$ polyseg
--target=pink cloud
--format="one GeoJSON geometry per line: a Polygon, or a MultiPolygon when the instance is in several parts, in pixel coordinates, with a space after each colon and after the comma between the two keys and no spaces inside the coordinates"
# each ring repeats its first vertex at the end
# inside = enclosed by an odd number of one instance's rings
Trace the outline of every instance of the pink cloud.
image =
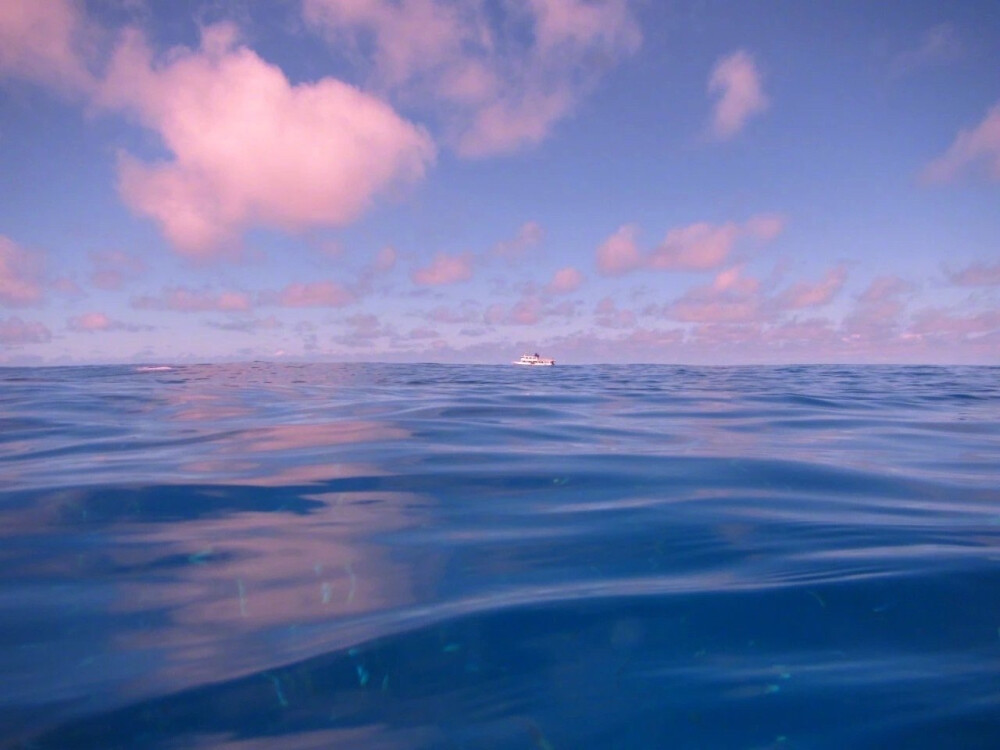
{"type": "Polygon", "coordinates": [[[273,296],[273,303],[285,307],[340,307],[350,304],[355,301],[355,295],[348,290],[332,281],[321,281],[306,283],[292,283],[273,296]]]}
{"type": "Polygon", "coordinates": [[[71,318],[68,322],[68,327],[72,330],[79,332],[90,332],[103,330],[107,330],[112,326],[112,322],[108,316],[99,312],[89,312],[77,317],[71,318]]]}
{"type": "Polygon", "coordinates": [[[961,270],[947,272],[948,279],[952,284],[971,287],[980,286],[995,286],[1000,285],[1000,263],[989,264],[981,262],[976,262],[961,270]]]}
{"type": "Polygon", "coordinates": [[[625,0],[505,0],[489,8],[483,3],[457,3],[447,0],[304,0],[303,11],[307,24],[326,33],[333,43],[371,49],[376,82],[409,102],[430,102],[456,150],[464,156],[479,157],[512,151],[543,140],[558,121],[567,116],[599,77],[602,70],[638,48],[642,36],[625,0]]]}
{"type": "Polygon", "coordinates": [[[0,304],[11,307],[30,306],[40,302],[43,295],[41,280],[41,259],[39,254],[26,250],[7,237],[0,235],[0,304]]]}
{"type": "Polygon", "coordinates": [[[548,318],[571,318],[576,315],[577,305],[570,301],[566,301],[556,304],[547,304],[537,296],[530,295],[522,298],[509,307],[499,304],[490,305],[486,310],[483,316],[484,322],[490,325],[535,325],[548,318]]]}
{"type": "Polygon", "coordinates": [[[833,299],[843,286],[847,275],[846,267],[842,265],[828,271],[819,282],[798,282],[782,293],[775,302],[781,309],[794,310],[825,305],[833,299]]]}
{"type": "Polygon", "coordinates": [[[625,225],[600,246],[597,253],[598,268],[604,275],[617,275],[641,268],[672,271],[703,271],[716,269],[729,261],[736,245],[740,240],[753,239],[763,242],[773,241],[783,230],[785,223],[783,217],[767,214],[753,216],[744,223],[729,222],[719,225],[703,222],[670,229],[660,244],[644,255],[637,248],[635,240],[637,229],[634,225],[625,225]]]}
{"type": "Polygon", "coordinates": [[[578,289],[583,282],[584,278],[583,274],[578,270],[572,267],[567,267],[558,270],[545,288],[546,292],[554,294],[561,294],[570,293],[578,289]]]}
{"type": "Polygon", "coordinates": [[[102,107],[129,111],[160,137],[174,159],[146,165],[127,154],[119,159],[119,186],[124,199],[134,210],[155,220],[179,252],[202,258],[232,245],[243,230],[254,225],[296,230],[311,226],[340,226],[357,218],[377,195],[394,184],[420,179],[435,153],[428,134],[399,117],[385,102],[332,78],[292,86],[281,70],[238,43],[236,29],[225,23],[204,28],[200,50],[177,48],[157,63],[142,36],[134,30],[123,34],[97,98],[102,107]]]}
{"type": "Polygon", "coordinates": [[[1000,310],[991,310],[975,313],[958,313],[935,308],[930,308],[916,314],[908,333],[930,337],[956,337],[979,336],[1000,331],[1000,310]]]}
{"type": "Polygon", "coordinates": [[[540,242],[544,235],[544,231],[541,225],[534,221],[528,221],[520,227],[514,238],[499,242],[492,250],[490,254],[513,260],[521,257],[530,248],[540,242]]]}
{"type": "Polygon", "coordinates": [[[472,277],[473,257],[471,253],[463,253],[456,256],[438,252],[434,257],[430,265],[424,268],[414,270],[411,274],[411,278],[414,283],[421,285],[435,286],[452,284],[468,280],[472,277]]]}
{"type": "Polygon", "coordinates": [[[612,297],[603,297],[595,307],[594,313],[596,325],[607,328],[630,328],[635,326],[636,322],[636,317],[634,311],[619,309],[612,297]]]}
{"type": "Polygon", "coordinates": [[[396,266],[398,258],[398,252],[391,246],[387,246],[382,248],[376,256],[373,266],[374,270],[379,273],[384,273],[389,271],[396,266]]]}
{"type": "Polygon", "coordinates": [[[431,321],[444,324],[466,324],[480,321],[483,316],[480,306],[475,303],[468,301],[456,308],[440,307],[435,308],[428,313],[427,318],[431,321]]]}
{"type": "Polygon", "coordinates": [[[91,276],[91,283],[97,288],[109,291],[120,289],[126,282],[139,277],[146,271],[146,265],[142,259],[120,251],[107,251],[90,254],[95,269],[91,276]]]}
{"type": "Polygon", "coordinates": [[[942,23],[932,27],[925,32],[919,44],[896,55],[891,62],[889,72],[890,78],[897,78],[920,69],[953,61],[962,56],[964,49],[954,26],[949,23],[942,23]]]}
{"type": "Polygon", "coordinates": [[[961,130],[945,153],[927,165],[921,175],[925,183],[939,183],[951,181],[968,171],[982,169],[991,179],[1000,180],[1000,104],[996,104],[988,112],[984,119],[971,130],[961,130]]]}
{"type": "Polygon", "coordinates": [[[137,309],[156,309],[180,312],[203,312],[207,311],[240,312],[247,311],[252,308],[250,297],[243,292],[225,291],[218,293],[193,290],[181,287],[165,290],[160,297],[145,296],[132,299],[131,306],[137,309]]]}
{"type": "Polygon", "coordinates": [[[52,337],[51,331],[42,323],[25,321],[16,316],[0,320],[0,343],[9,346],[20,346],[35,343],[48,343],[52,337]]]}
{"type": "Polygon", "coordinates": [[[712,72],[708,86],[709,93],[719,95],[713,111],[712,132],[717,139],[724,140],[731,138],[741,131],[749,118],[766,110],[769,102],[762,89],[761,76],[751,55],[745,51],[739,50],[719,60],[712,72]]]}
{"type": "Polygon", "coordinates": [[[858,297],[856,307],[844,320],[843,327],[845,334],[852,340],[871,340],[884,341],[895,335],[901,325],[901,317],[906,307],[905,297],[914,291],[912,284],[896,276],[882,276],[874,279],[858,297]]]}
{"type": "Polygon", "coordinates": [[[741,234],[741,227],[731,222],[718,226],[703,222],[669,230],[661,244],[653,250],[648,260],[649,267],[665,270],[709,270],[718,267],[727,260],[734,244],[741,234]]]}
{"type": "Polygon", "coordinates": [[[597,263],[600,273],[604,275],[620,275],[635,270],[643,265],[643,260],[638,249],[636,242],[638,226],[630,224],[621,227],[597,248],[597,263]]]}
{"type": "Polygon", "coordinates": [[[758,322],[763,316],[762,308],[763,299],[760,293],[760,283],[757,279],[743,275],[742,265],[719,272],[711,284],[692,288],[680,298],[666,307],[665,312],[667,317],[683,322],[716,324],[721,323],[745,323],[758,322]]]}
{"type": "Polygon", "coordinates": [[[92,88],[94,81],[83,62],[95,43],[95,29],[87,23],[80,10],[80,3],[63,0],[3,0],[0,4],[0,75],[16,76],[54,87],[67,92],[86,91],[92,88]]]}

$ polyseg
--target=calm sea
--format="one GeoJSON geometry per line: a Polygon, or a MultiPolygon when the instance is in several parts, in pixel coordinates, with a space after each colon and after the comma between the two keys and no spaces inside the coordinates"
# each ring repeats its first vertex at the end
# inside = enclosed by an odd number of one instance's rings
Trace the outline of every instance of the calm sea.
{"type": "Polygon", "coordinates": [[[559,366],[288,365],[264,364],[0,369],[0,748],[446,749],[577,750],[584,748],[1000,748],[1000,368],[559,366]]]}

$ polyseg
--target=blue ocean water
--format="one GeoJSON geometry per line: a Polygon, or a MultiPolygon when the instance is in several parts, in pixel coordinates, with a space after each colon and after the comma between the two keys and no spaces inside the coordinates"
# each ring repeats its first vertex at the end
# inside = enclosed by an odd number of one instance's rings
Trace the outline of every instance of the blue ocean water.
{"type": "Polygon", "coordinates": [[[559,366],[552,368],[420,365],[253,364],[166,367],[0,369],[0,748],[340,748],[569,749],[592,748],[1000,748],[1000,368],[559,366]]]}

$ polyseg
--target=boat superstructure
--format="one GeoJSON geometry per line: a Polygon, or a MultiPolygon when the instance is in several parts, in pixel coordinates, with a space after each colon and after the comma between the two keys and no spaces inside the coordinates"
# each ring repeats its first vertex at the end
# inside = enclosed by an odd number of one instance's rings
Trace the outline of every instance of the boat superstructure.
{"type": "Polygon", "coordinates": [[[537,353],[532,354],[524,354],[513,364],[528,366],[552,366],[556,363],[554,359],[543,358],[537,353]]]}

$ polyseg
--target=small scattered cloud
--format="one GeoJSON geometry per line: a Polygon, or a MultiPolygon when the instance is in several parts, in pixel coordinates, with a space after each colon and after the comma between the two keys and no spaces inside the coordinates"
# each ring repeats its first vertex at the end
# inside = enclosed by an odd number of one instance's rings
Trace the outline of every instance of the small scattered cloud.
{"type": "Polygon", "coordinates": [[[733,250],[739,241],[749,239],[770,243],[784,228],[784,220],[779,216],[763,214],[755,216],[743,223],[729,222],[722,224],[701,222],[670,229],[662,241],[647,254],[641,253],[636,244],[637,228],[633,225],[623,226],[597,249],[597,263],[599,271],[605,275],[619,275],[642,268],[669,271],[703,271],[714,270],[731,261],[733,250]]]}
{"type": "Polygon", "coordinates": [[[568,301],[553,304],[549,303],[537,296],[530,295],[522,298],[512,305],[494,304],[487,307],[483,315],[483,321],[488,325],[514,325],[521,326],[536,325],[549,318],[560,318],[569,319],[575,317],[577,313],[578,304],[568,301]]]}
{"type": "Polygon", "coordinates": [[[146,296],[134,297],[131,301],[131,306],[136,309],[168,310],[178,312],[204,312],[209,311],[232,312],[248,312],[253,306],[250,296],[244,292],[232,291],[213,292],[204,290],[194,290],[183,287],[175,287],[164,290],[159,296],[146,296]]]}
{"type": "Polygon", "coordinates": [[[1000,180],[1000,102],[989,110],[983,120],[971,129],[961,130],[944,154],[931,161],[922,171],[921,178],[924,183],[935,184],[950,182],[969,172],[984,172],[991,180],[1000,180]]]}
{"type": "Polygon", "coordinates": [[[327,280],[307,283],[296,282],[288,285],[276,293],[263,293],[260,297],[261,302],[267,304],[274,304],[284,307],[300,308],[309,307],[342,307],[357,301],[354,293],[335,282],[327,280]]]}
{"type": "Polygon", "coordinates": [[[552,279],[545,287],[545,292],[552,294],[567,294],[575,291],[580,287],[584,280],[584,276],[580,271],[573,267],[567,267],[557,270],[552,279]]]}
{"type": "Polygon", "coordinates": [[[71,0],[4,0],[0,5],[0,75],[14,76],[52,87],[65,93],[87,92],[93,89],[95,81],[85,62],[95,50],[99,32],[82,14],[82,4],[71,0]]]}
{"type": "Polygon", "coordinates": [[[411,280],[416,284],[424,286],[437,286],[455,284],[472,278],[473,272],[473,255],[469,252],[454,255],[438,252],[434,257],[430,265],[414,270],[411,274],[411,280]]]}
{"type": "Polygon", "coordinates": [[[819,282],[802,281],[794,284],[779,295],[775,303],[781,310],[796,310],[821,306],[830,302],[842,288],[847,277],[847,271],[846,266],[840,265],[828,271],[819,282]]]}
{"type": "Polygon", "coordinates": [[[19,317],[13,316],[8,318],[0,319],[0,344],[10,347],[19,347],[27,344],[48,343],[52,338],[51,332],[43,323],[31,321],[25,321],[19,317]]]}
{"type": "Polygon", "coordinates": [[[949,23],[941,23],[925,31],[918,44],[895,55],[889,65],[889,78],[898,78],[922,69],[952,62],[960,58],[964,51],[961,40],[954,25],[949,23]]]}
{"type": "Polygon", "coordinates": [[[710,284],[694,287],[664,309],[664,316],[680,322],[697,323],[741,323],[758,322],[763,316],[763,301],[760,281],[744,274],[742,265],[719,272],[710,284]]]}
{"type": "Polygon", "coordinates": [[[8,237],[0,235],[0,304],[9,307],[24,307],[38,304],[43,299],[42,274],[42,259],[40,253],[30,251],[21,247],[8,237]]]}
{"type": "Polygon", "coordinates": [[[924,338],[952,340],[956,337],[977,337],[1000,332],[1000,310],[995,309],[979,312],[953,311],[937,308],[929,308],[914,313],[913,322],[908,332],[924,338]]]}
{"type": "Polygon", "coordinates": [[[857,297],[855,308],[844,320],[843,329],[849,339],[856,340],[885,341],[896,335],[903,323],[902,316],[906,308],[908,297],[916,290],[911,283],[899,277],[886,275],[875,278],[869,284],[857,297]]]}
{"type": "Polygon", "coordinates": [[[481,157],[510,152],[541,142],[616,61],[637,51],[642,37],[628,0],[504,0],[490,4],[444,0],[305,0],[302,13],[308,25],[324,33],[335,46],[370,54],[375,86],[408,103],[426,108],[438,121],[454,149],[465,157],[481,157]]]}
{"type": "Polygon", "coordinates": [[[636,323],[636,314],[631,310],[618,308],[617,303],[610,297],[604,297],[596,305],[594,311],[595,324],[604,328],[633,328],[636,323]]]}
{"type": "Polygon", "coordinates": [[[394,268],[398,260],[398,253],[394,247],[390,246],[384,246],[378,253],[372,265],[373,270],[377,273],[386,273],[394,268]]]}
{"type": "Polygon", "coordinates": [[[263,318],[246,319],[225,321],[209,321],[206,325],[220,330],[241,332],[250,334],[265,331],[275,330],[283,328],[284,324],[278,319],[274,315],[263,318]]]}
{"type": "Polygon", "coordinates": [[[497,243],[490,251],[490,255],[511,260],[516,260],[522,257],[528,249],[538,244],[544,236],[544,230],[540,224],[534,221],[528,221],[521,226],[514,237],[497,243]]]}
{"type": "Polygon", "coordinates": [[[637,244],[638,227],[632,223],[620,227],[597,248],[597,264],[599,272],[606,276],[615,276],[630,272],[642,267],[644,261],[639,251],[637,244]]]}
{"type": "Polygon", "coordinates": [[[769,107],[769,101],[763,90],[762,77],[752,56],[744,50],[739,50],[718,61],[710,75],[707,92],[718,97],[712,113],[711,133],[717,140],[728,140],[740,132],[750,118],[763,112],[769,107]]]}
{"type": "Polygon", "coordinates": [[[142,258],[119,251],[92,252],[90,256],[93,266],[93,271],[90,278],[91,283],[94,287],[107,291],[119,290],[126,282],[139,278],[145,273],[147,267],[142,258]]]}
{"type": "Polygon", "coordinates": [[[948,281],[956,286],[971,287],[1000,286],[1000,262],[991,264],[980,262],[975,262],[962,269],[945,271],[948,281]]]}
{"type": "Polygon", "coordinates": [[[132,331],[151,330],[151,327],[112,319],[102,312],[88,312],[81,315],[72,317],[67,320],[67,329],[77,333],[90,333],[110,331],[132,331]]]}

